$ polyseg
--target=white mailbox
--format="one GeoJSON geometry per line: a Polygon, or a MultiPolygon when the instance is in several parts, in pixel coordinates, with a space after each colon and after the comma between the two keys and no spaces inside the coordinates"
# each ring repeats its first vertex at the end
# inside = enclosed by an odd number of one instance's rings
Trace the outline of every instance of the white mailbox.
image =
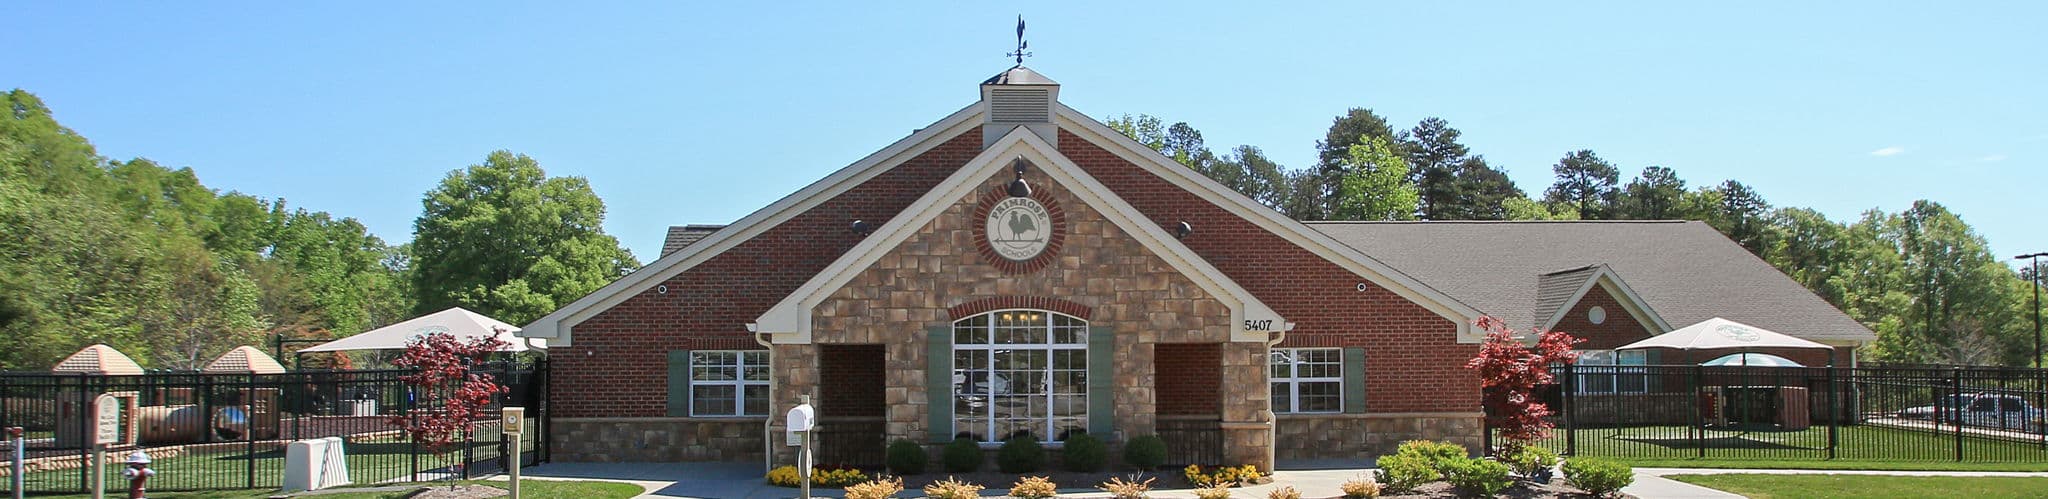
{"type": "Polygon", "coordinates": [[[793,408],[786,414],[786,445],[791,446],[800,446],[802,441],[798,432],[806,432],[812,430],[816,424],[814,407],[806,403],[793,408]]]}

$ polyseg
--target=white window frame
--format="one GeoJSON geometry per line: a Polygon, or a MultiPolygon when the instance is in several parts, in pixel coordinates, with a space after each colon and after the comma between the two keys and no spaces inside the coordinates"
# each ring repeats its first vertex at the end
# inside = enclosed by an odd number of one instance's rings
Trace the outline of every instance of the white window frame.
{"type": "Polygon", "coordinates": [[[748,367],[759,367],[770,370],[770,377],[774,376],[769,365],[769,353],[764,350],[700,350],[690,352],[689,364],[687,370],[690,394],[689,412],[692,417],[721,418],[751,418],[768,416],[765,412],[757,414],[746,413],[747,387],[752,386],[769,387],[771,380],[749,380],[745,378],[748,367]],[[695,388],[700,386],[731,386],[734,390],[734,405],[731,413],[703,414],[698,413],[695,388]],[[698,363],[696,363],[698,354],[733,354],[735,359],[735,375],[733,380],[700,380],[696,378],[698,363]],[[749,355],[758,355],[758,363],[749,363],[749,355]]]}
{"type": "Polygon", "coordinates": [[[1282,384],[1287,385],[1287,410],[1274,412],[1278,414],[1335,414],[1343,412],[1346,391],[1346,381],[1343,375],[1343,348],[1271,348],[1267,369],[1270,375],[1273,366],[1280,365],[1277,361],[1283,358],[1288,359],[1287,376],[1275,376],[1270,378],[1270,383],[1275,385],[1282,384]],[[1335,382],[1338,388],[1338,402],[1334,409],[1318,411],[1301,411],[1300,384],[1309,382],[1335,382]],[[1332,353],[1336,359],[1335,365],[1337,376],[1331,377],[1299,377],[1300,353],[1306,351],[1326,351],[1332,353]]]}
{"type": "Polygon", "coordinates": [[[1637,350],[1589,349],[1576,351],[1579,355],[1579,366],[1606,368],[1614,368],[1614,374],[1579,374],[1575,384],[1576,393],[1587,394],[1633,394],[1649,392],[1649,383],[1647,369],[1626,369],[1625,366],[1648,366],[1647,350],[1637,350]],[[1593,390],[1589,380],[1606,377],[1611,384],[1603,390],[1593,390]],[[1640,380],[1639,389],[1623,389],[1622,378],[1631,377],[1640,380]],[[1604,363],[1590,363],[1585,361],[1589,354],[1604,354],[1611,360],[1604,363]]]}
{"type": "MultiPolygon", "coordinates": [[[[1088,335],[1089,321],[1069,315],[1045,310],[1029,309],[1003,309],[977,314],[954,321],[950,331],[957,338],[951,349],[954,355],[963,350],[986,351],[987,363],[977,369],[987,372],[992,379],[995,375],[994,360],[996,351],[1027,349],[1044,350],[1047,355],[1046,369],[1042,374],[1047,377],[1045,399],[1047,412],[1043,417],[1046,428],[1043,443],[1058,445],[1060,441],[1054,422],[1058,417],[1054,409],[1056,396],[1074,394],[1061,394],[1052,389],[1053,384],[1049,379],[1054,371],[1053,362],[1054,352],[1065,350],[1082,351],[1082,373],[1088,373],[1088,335]],[[996,315],[1008,313],[1044,314],[1045,343],[996,343],[996,315]],[[1065,317],[1080,324],[1081,332],[1077,343],[1058,343],[1054,317],[1065,317]],[[988,341],[984,343],[962,344],[957,342],[959,332],[966,328],[965,323],[978,317],[987,317],[981,327],[988,341]]],[[[977,442],[985,447],[999,445],[1004,442],[995,430],[996,418],[992,410],[983,420],[981,431],[983,438],[977,442]]],[[[995,382],[985,382],[986,392],[979,394],[986,400],[995,400],[995,382]]],[[[1085,387],[1080,394],[1082,408],[1091,408],[1089,394],[1085,387]]],[[[956,412],[953,416],[956,434],[960,432],[960,415],[956,412]]],[[[1081,415],[1084,425],[1089,419],[1089,414],[1084,411],[1081,415]]],[[[954,365],[955,371],[962,370],[962,366],[954,365]]]]}

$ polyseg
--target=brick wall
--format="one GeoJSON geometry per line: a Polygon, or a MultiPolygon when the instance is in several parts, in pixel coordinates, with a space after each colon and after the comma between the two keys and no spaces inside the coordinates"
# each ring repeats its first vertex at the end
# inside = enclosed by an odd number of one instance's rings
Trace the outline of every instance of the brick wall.
{"type": "Polygon", "coordinates": [[[1628,313],[1615,296],[1602,287],[1596,285],[1586,293],[1552,329],[1567,332],[1586,341],[1575,347],[1581,350],[1607,350],[1652,337],[1654,333],[1628,313]],[[1594,324],[1589,319],[1589,310],[1595,306],[1603,307],[1606,316],[1602,324],[1594,324]]]}
{"type": "Polygon", "coordinates": [[[817,406],[821,418],[836,417],[878,418],[884,415],[884,401],[885,361],[883,344],[846,344],[842,345],[822,345],[817,365],[822,383],[817,406]]]}
{"type": "Polygon", "coordinates": [[[573,327],[576,346],[554,352],[551,394],[556,417],[657,417],[666,415],[666,351],[678,349],[760,349],[743,327],[860,241],[848,228],[853,220],[887,221],[980,152],[981,132],[973,128],[699,265],[668,280],[666,295],[650,289],[573,327]]]}
{"type": "MultiPolygon", "coordinates": [[[[1221,384],[1221,355],[1218,343],[1202,344],[1160,344],[1155,346],[1153,366],[1157,383],[1158,414],[1162,416],[1171,415],[1218,415],[1221,404],[1218,397],[1225,395],[1221,384]]],[[[1233,394],[1242,387],[1233,387],[1233,394]]]]}
{"type": "Polygon", "coordinates": [[[1456,343],[1456,323],[1377,285],[1356,291],[1363,278],[1236,215],[1215,204],[1158,177],[1063,129],[1059,141],[1060,151],[1155,222],[1166,226],[1187,220],[1194,228],[1194,234],[1180,241],[1297,326],[1281,347],[1360,346],[1367,350],[1367,410],[1375,412],[1475,412],[1479,410],[1478,379],[1461,366],[1477,353],[1477,345],[1456,343]]]}

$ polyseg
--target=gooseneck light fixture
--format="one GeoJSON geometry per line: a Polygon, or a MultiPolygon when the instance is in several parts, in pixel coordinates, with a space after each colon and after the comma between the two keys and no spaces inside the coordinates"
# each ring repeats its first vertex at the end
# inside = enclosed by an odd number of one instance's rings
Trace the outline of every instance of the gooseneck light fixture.
{"type": "Polygon", "coordinates": [[[1023,178],[1029,163],[1021,157],[1014,160],[1012,166],[1015,173],[1015,179],[1010,182],[1007,187],[1007,192],[1010,197],[1030,197],[1031,193],[1031,188],[1023,178]]]}

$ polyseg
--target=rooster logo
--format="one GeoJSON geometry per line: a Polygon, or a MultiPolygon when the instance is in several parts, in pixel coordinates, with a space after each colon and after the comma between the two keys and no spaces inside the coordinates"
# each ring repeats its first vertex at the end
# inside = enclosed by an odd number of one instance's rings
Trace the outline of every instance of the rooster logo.
{"type": "Polygon", "coordinates": [[[1035,200],[1028,198],[1008,198],[991,207],[986,220],[985,233],[991,248],[1004,258],[1021,261],[1034,258],[1046,248],[1051,220],[1048,210],[1035,200]]]}

